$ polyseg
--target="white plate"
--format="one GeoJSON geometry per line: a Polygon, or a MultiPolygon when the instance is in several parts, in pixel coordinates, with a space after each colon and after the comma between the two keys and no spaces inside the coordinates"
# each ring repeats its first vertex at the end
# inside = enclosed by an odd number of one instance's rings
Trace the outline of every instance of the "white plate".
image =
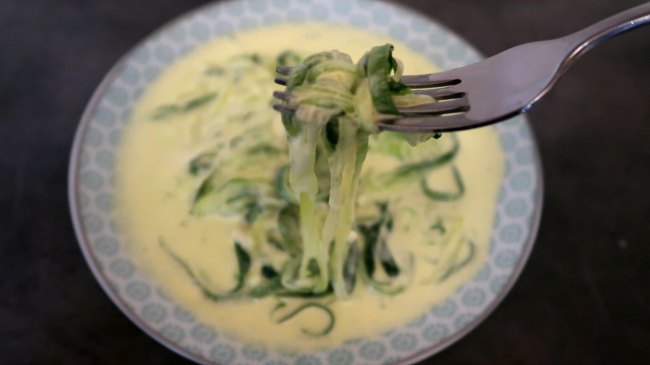
{"type": "Polygon", "coordinates": [[[533,245],[541,212],[542,176],[536,145],[526,119],[521,117],[495,125],[506,157],[506,167],[497,207],[488,261],[473,279],[460,287],[454,294],[413,322],[374,337],[348,342],[337,348],[302,355],[288,354],[236,341],[198,320],[163,294],[135,265],[123,247],[121,231],[114,222],[113,187],[113,166],[122,131],[139,96],[163,69],[188,52],[213,39],[234,32],[266,25],[309,20],[358,26],[395,39],[424,54],[442,69],[457,67],[480,60],[480,55],[464,41],[432,20],[398,6],[378,1],[320,0],[239,0],[207,5],[180,17],[148,37],[118,62],[103,80],[86,109],[78,128],[70,162],[69,181],[70,204],[78,241],[95,276],[115,304],[140,328],[169,348],[199,363],[237,364],[242,363],[317,365],[341,365],[362,363],[410,364],[440,351],[462,337],[484,320],[511,288],[522,269],[533,245]]]}

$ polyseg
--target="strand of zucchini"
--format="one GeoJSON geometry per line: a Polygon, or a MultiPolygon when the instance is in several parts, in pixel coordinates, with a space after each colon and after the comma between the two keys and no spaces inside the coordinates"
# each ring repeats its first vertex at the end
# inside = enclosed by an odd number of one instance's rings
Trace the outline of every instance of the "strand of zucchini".
{"type": "Polygon", "coordinates": [[[340,139],[347,148],[347,152],[353,153],[352,160],[356,157],[356,144],[352,135],[356,130],[352,120],[339,116],[344,109],[352,107],[352,93],[356,79],[356,70],[349,56],[335,51],[312,55],[298,66],[289,78],[287,90],[293,93],[292,99],[299,107],[294,115],[283,115],[283,123],[287,131],[291,163],[289,184],[294,194],[299,197],[301,233],[303,245],[302,259],[297,274],[291,270],[283,270],[283,284],[291,288],[310,290],[314,293],[321,293],[328,289],[330,282],[329,252],[332,239],[334,239],[334,251],[340,253],[341,249],[336,248],[343,234],[346,242],[353,217],[353,212],[344,201],[350,195],[340,195],[337,187],[343,185],[347,194],[354,193],[353,188],[358,171],[350,171],[350,167],[343,163],[348,157],[337,151],[337,145],[340,139]],[[337,123],[337,142],[329,141],[328,160],[330,167],[330,207],[322,231],[318,231],[315,212],[318,188],[315,170],[315,155],[319,137],[326,136],[327,124],[335,119],[337,123]],[[342,206],[345,210],[337,213],[337,208],[342,206]],[[349,131],[342,135],[339,131],[349,131]]]}
{"type": "MultiPolygon", "coordinates": [[[[328,319],[326,325],[320,331],[316,331],[304,328],[303,327],[302,332],[310,336],[319,337],[326,335],[333,329],[336,321],[333,311],[325,305],[314,302],[307,302],[290,311],[276,320],[276,323],[281,324],[292,319],[304,311],[311,308],[318,309],[327,315],[328,319]]],[[[279,302],[271,311],[270,315],[273,317],[276,312],[287,305],[283,302],[279,302]]]]}
{"type": "Polygon", "coordinates": [[[361,167],[366,156],[368,148],[368,133],[358,128],[355,122],[348,117],[343,117],[338,120],[338,140],[334,150],[327,156],[331,172],[331,185],[339,188],[330,190],[329,207],[323,230],[323,242],[333,242],[331,261],[332,281],[333,290],[337,298],[345,298],[349,296],[344,270],[347,255],[350,250],[350,244],[356,245],[356,241],[349,242],[350,233],[353,226],[355,214],[355,204],[346,203],[345,199],[355,203],[358,189],[361,167]]]}
{"type": "Polygon", "coordinates": [[[295,168],[290,170],[289,181],[295,195],[299,199],[300,222],[300,230],[303,243],[303,250],[296,276],[294,265],[286,266],[282,274],[282,283],[285,287],[297,290],[310,290],[317,293],[323,292],[327,289],[329,282],[328,264],[325,260],[328,252],[316,225],[316,204],[318,193],[318,184],[316,175],[312,167],[315,163],[317,140],[320,134],[320,129],[318,125],[309,123],[301,126],[301,131],[289,139],[289,146],[291,165],[295,168]]]}

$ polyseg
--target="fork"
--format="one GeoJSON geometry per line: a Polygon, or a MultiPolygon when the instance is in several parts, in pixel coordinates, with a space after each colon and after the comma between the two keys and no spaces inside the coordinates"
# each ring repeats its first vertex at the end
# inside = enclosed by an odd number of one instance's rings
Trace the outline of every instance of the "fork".
{"type": "MultiPolygon", "coordinates": [[[[527,111],[546,95],[577,58],[598,44],[624,32],[650,23],[650,1],[640,5],[617,14],[576,32],[560,38],[529,43],[517,46],[479,62],[463,67],[437,73],[403,76],[401,82],[413,89],[415,93],[430,95],[435,101],[431,103],[398,109],[400,115],[388,116],[378,121],[379,130],[407,132],[443,132],[470,129],[498,122],[527,111]]],[[[288,67],[277,67],[277,73],[288,76],[292,69],[288,67]]],[[[277,104],[273,107],[280,112],[294,112],[283,104],[277,104]]],[[[274,97],[285,100],[291,97],[287,93],[275,92],[274,97]]],[[[288,79],[280,77],[275,79],[276,83],[286,85],[288,79]]]]}

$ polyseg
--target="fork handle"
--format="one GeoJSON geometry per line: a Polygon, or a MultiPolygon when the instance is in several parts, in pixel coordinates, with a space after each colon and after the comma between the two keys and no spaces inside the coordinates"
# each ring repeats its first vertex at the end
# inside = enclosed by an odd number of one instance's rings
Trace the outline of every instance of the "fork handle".
{"type": "Polygon", "coordinates": [[[565,70],[571,62],[584,53],[602,42],[625,32],[641,26],[650,24],[650,2],[647,2],[607,18],[581,30],[564,37],[560,39],[566,42],[569,52],[569,56],[564,65],[565,70]]]}

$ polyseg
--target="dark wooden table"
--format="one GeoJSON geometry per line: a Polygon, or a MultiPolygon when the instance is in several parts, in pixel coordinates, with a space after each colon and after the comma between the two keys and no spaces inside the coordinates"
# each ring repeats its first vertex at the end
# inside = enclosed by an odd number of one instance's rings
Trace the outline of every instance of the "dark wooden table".
{"type": "MultiPolygon", "coordinates": [[[[538,242],[519,282],[496,311],[470,335],[426,363],[447,364],[647,364],[650,360],[650,65],[650,27],[626,35],[595,50],[580,60],[547,98],[529,114],[541,148],[546,181],[545,205],[538,242]]],[[[179,364],[187,361],[155,342],[133,325],[108,299],[93,278],[75,241],[67,207],[67,166],[73,135],[84,106],[96,86],[115,61],[139,40],[175,16],[204,2],[199,0],[113,1],[71,0],[0,0],[0,364],[179,364]]],[[[401,2],[434,17],[489,55],[519,43],[562,35],[641,2],[630,0],[558,0],[540,1],[502,0],[422,1],[410,0],[401,2]]]]}

